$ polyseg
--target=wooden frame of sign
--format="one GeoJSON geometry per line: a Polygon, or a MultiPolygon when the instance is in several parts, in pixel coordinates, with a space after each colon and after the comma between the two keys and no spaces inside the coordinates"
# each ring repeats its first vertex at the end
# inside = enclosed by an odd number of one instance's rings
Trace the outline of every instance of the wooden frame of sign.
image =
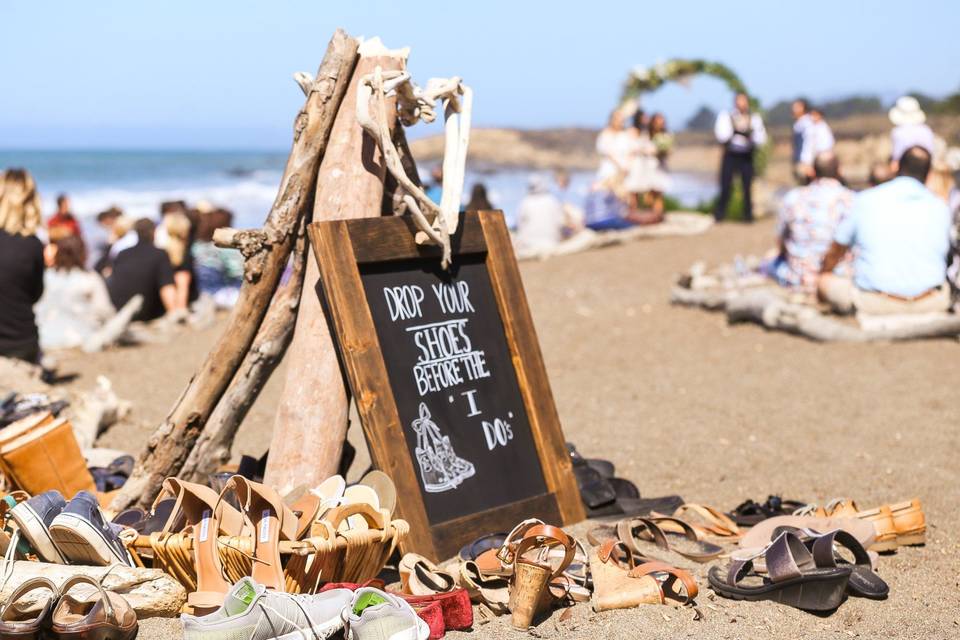
{"type": "Polygon", "coordinates": [[[409,217],[386,217],[313,223],[307,228],[320,269],[322,295],[375,466],[389,474],[398,489],[398,514],[412,526],[404,547],[437,560],[455,555],[461,546],[486,533],[507,531],[524,518],[537,517],[557,525],[583,520],[584,513],[507,228],[501,211],[463,213],[458,231],[452,239],[453,263],[449,271],[440,270],[440,248],[414,242],[415,227],[409,217]]]}

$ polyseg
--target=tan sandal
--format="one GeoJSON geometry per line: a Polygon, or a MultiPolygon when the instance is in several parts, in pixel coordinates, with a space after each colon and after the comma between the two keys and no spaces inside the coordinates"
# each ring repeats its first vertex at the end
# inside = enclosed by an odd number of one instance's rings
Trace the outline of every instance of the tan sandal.
{"type": "Polygon", "coordinates": [[[466,589],[472,601],[476,604],[486,605],[494,615],[500,615],[508,612],[509,592],[509,581],[503,577],[483,575],[475,561],[464,561],[460,563],[456,577],[459,586],[466,589]]]}
{"type": "Polygon", "coordinates": [[[919,545],[925,544],[926,523],[922,505],[919,499],[915,499],[891,505],[884,505],[876,508],[865,510],[860,509],[854,500],[846,499],[835,499],[822,508],[816,508],[816,515],[825,514],[832,517],[851,517],[871,522],[876,530],[876,540],[869,547],[872,551],[882,552],[895,550],[898,546],[919,545]]]}
{"type": "Polygon", "coordinates": [[[236,474],[225,483],[221,500],[226,492],[232,491],[236,494],[253,537],[253,565],[250,577],[257,583],[278,591],[285,591],[285,579],[279,549],[279,541],[284,540],[296,540],[299,523],[296,515],[283,501],[277,492],[268,486],[251,481],[236,474]]]}
{"type": "MultiPolygon", "coordinates": [[[[672,515],[673,518],[682,520],[691,526],[697,533],[699,537],[737,538],[742,534],[735,522],[725,514],[711,506],[692,503],[687,503],[677,508],[672,515]]],[[[675,533],[683,533],[682,527],[666,521],[659,524],[663,530],[675,533]]],[[[655,517],[667,517],[663,514],[652,511],[651,515],[655,517]]]]}
{"type": "Polygon", "coordinates": [[[401,579],[401,588],[404,593],[417,596],[426,596],[449,592],[457,587],[457,582],[453,575],[439,568],[423,556],[412,553],[407,553],[401,559],[398,568],[401,579]]]}
{"type": "Polygon", "coordinates": [[[60,589],[61,597],[50,617],[50,625],[46,636],[54,640],[70,640],[84,638],[119,640],[131,640],[138,635],[138,622],[136,613],[123,596],[105,590],[101,581],[79,573],[71,577],[64,582],[60,589]],[[68,593],[75,585],[88,584],[98,588],[100,600],[78,600],[68,593]]]}
{"type": "Polygon", "coordinates": [[[652,561],[637,565],[633,554],[625,543],[609,540],[600,546],[594,548],[590,562],[594,590],[592,602],[593,609],[598,612],[614,609],[632,608],[645,604],[664,604],[667,596],[663,587],[679,586],[683,590],[669,591],[670,595],[685,605],[698,595],[698,587],[692,575],[687,572],[664,563],[652,561]]]}

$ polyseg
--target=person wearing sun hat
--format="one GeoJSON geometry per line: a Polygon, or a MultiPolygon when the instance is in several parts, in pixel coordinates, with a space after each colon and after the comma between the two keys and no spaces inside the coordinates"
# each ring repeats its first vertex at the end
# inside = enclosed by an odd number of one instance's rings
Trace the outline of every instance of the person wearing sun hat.
{"type": "Polygon", "coordinates": [[[891,160],[894,165],[898,164],[903,152],[914,146],[919,146],[934,154],[934,133],[926,123],[926,116],[915,96],[901,96],[889,112],[889,117],[894,127],[891,133],[891,141],[892,145],[891,160]]]}

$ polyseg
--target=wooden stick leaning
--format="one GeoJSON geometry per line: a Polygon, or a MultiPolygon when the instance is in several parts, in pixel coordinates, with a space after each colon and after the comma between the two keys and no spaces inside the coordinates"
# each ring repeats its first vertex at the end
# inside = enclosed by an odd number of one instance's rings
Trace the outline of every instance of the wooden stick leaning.
{"type": "Polygon", "coordinates": [[[290,277],[277,291],[272,300],[254,341],[225,393],[211,414],[179,474],[180,479],[206,484],[210,474],[229,461],[234,438],[239,427],[272,373],[283,358],[292,338],[304,279],[307,242],[305,229],[306,217],[301,216],[290,277]]]}
{"type": "MultiPolygon", "coordinates": [[[[261,233],[237,234],[245,257],[245,279],[236,305],[221,337],[211,350],[162,425],[157,428],[140,455],[134,473],[111,504],[112,509],[119,510],[134,505],[149,506],[164,477],[177,474],[188,456],[206,421],[226,389],[245,356],[259,328],[283,271],[294,243],[298,221],[311,207],[318,169],[328,143],[335,118],[351,77],[357,58],[357,42],[341,30],[337,30],[331,39],[306,102],[295,121],[294,140],[277,196],[261,233]]],[[[297,80],[303,87],[305,80],[301,77],[297,80]]]]}
{"type": "MultiPolygon", "coordinates": [[[[308,258],[305,279],[293,342],[289,350],[287,375],[273,431],[265,481],[282,494],[301,484],[316,485],[337,472],[347,428],[348,399],[336,350],[316,288],[320,276],[315,260],[308,258]]],[[[314,203],[313,221],[380,216],[386,170],[376,144],[358,125],[356,115],[358,80],[379,66],[386,71],[404,68],[407,50],[388,51],[377,38],[361,44],[357,66],[330,136],[330,149],[320,166],[314,203]]],[[[387,108],[389,113],[395,113],[395,99],[391,98],[387,108]]]]}

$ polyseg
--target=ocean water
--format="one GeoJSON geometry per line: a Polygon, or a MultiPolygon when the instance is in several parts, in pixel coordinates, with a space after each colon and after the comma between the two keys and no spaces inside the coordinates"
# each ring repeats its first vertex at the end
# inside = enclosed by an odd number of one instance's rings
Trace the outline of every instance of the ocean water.
{"type": "MultiPolygon", "coordinates": [[[[116,205],[133,217],[157,217],[161,201],[185,200],[189,203],[205,200],[233,211],[235,227],[253,227],[261,225],[275,197],[287,152],[128,151],[45,151],[0,151],[0,168],[17,166],[27,168],[36,178],[44,210],[49,215],[54,212],[56,195],[62,192],[71,195],[74,213],[89,227],[97,213],[116,205]]],[[[473,185],[478,182],[485,183],[493,206],[503,209],[509,223],[513,223],[518,205],[524,194],[531,171],[486,167],[468,171],[464,192],[465,203],[473,185]]],[[[672,194],[685,205],[691,207],[715,194],[716,187],[708,177],[674,173],[672,194]]],[[[592,177],[590,172],[576,172],[571,175],[571,198],[576,201],[585,199],[592,177]]]]}

